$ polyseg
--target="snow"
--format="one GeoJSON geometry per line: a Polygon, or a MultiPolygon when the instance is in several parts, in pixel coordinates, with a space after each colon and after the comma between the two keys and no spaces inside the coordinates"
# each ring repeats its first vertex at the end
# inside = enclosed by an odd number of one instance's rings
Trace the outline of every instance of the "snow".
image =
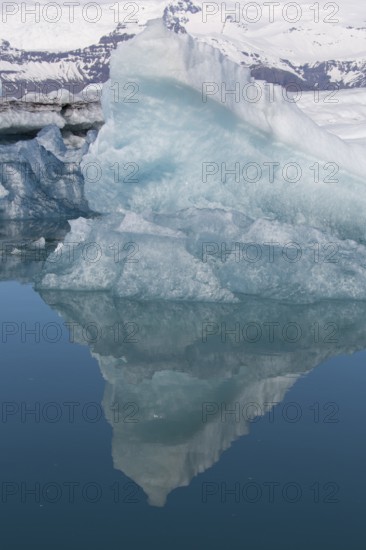
{"type": "MultiPolygon", "coordinates": [[[[29,61],[17,65],[15,60],[14,62],[1,61],[1,69],[6,75],[7,81],[8,83],[15,82],[20,78],[21,80],[52,81],[53,83],[62,82],[66,79],[71,82],[75,83],[79,82],[83,82],[83,76],[76,64],[66,63],[67,62],[49,63],[37,61],[29,61]]],[[[8,84],[8,90],[10,87],[8,84]]]]}
{"type": "MultiPolygon", "coordinates": [[[[147,20],[161,16],[166,2],[165,0],[134,0],[131,4],[137,5],[138,11],[134,14],[135,10],[127,6],[128,2],[113,2],[101,0],[96,3],[98,9],[92,6],[88,7],[91,3],[87,0],[76,1],[72,17],[72,8],[62,3],[58,4],[58,13],[51,6],[47,10],[48,0],[40,0],[26,3],[28,10],[37,9],[37,21],[35,15],[27,15],[20,3],[15,5],[13,14],[6,15],[5,10],[11,11],[11,6],[6,8],[7,2],[1,0],[0,33],[1,38],[9,41],[13,47],[21,49],[52,52],[53,51],[65,51],[85,47],[97,43],[100,38],[114,30],[118,23],[126,23],[130,32],[138,32],[147,20]],[[134,20],[138,23],[128,23],[134,20]],[[117,12],[117,3],[120,7],[117,12]],[[35,8],[38,3],[40,8],[35,8]]],[[[37,70],[46,70],[40,67],[37,70]]]]}
{"type": "MultiPolygon", "coordinates": [[[[319,3],[319,13],[310,8],[315,4],[304,0],[295,3],[298,7],[297,11],[286,8],[289,2],[282,0],[273,8],[272,15],[269,6],[265,6],[264,0],[253,3],[259,7],[251,11],[246,9],[248,2],[225,2],[222,10],[220,2],[205,2],[209,5],[203,13],[189,14],[189,20],[185,27],[190,34],[205,41],[218,42],[232,58],[243,61],[242,51],[257,54],[280,67],[281,59],[289,60],[292,64],[314,63],[331,59],[346,59],[365,58],[365,29],[358,28],[365,24],[361,2],[357,0],[336,2],[340,10],[333,15],[332,3],[319,3]],[[240,4],[240,10],[235,11],[235,6],[240,4]],[[224,24],[226,14],[230,14],[224,24]]],[[[199,5],[203,3],[194,2],[199,5]]]]}
{"type": "Polygon", "coordinates": [[[301,95],[297,104],[300,108],[320,126],[343,139],[352,143],[358,143],[366,147],[366,91],[363,89],[353,89],[349,90],[337,90],[335,94],[330,92],[321,91],[315,95],[313,92],[306,92],[301,95]]]}
{"type": "MultiPolygon", "coordinates": [[[[205,22],[201,11],[186,14],[187,30],[195,36],[208,41],[217,40],[233,46],[239,56],[242,51],[264,53],[270,58],[275,57],[278,62],[282,59],[287,59],[295,63],[308,63],[331,59],[353,59],[365,56],[365,20],[363,4],[360,0],[340,0],[336,3],[319,2],[319,13],[310,7],[315,5],[307,0],[296,0],[300,10],[297,18],[295,11],[287,8],[288,0],[280,0],[273,10],[273,20],[270,16],[270,8],[264,5],[266,0],[258,0],[258,18],[255,11],[246,10],[247,2],[225,1],[226,11],[233,10],[236,4],[240,4],[240,15],[237,21],[228,19],[224,25],[225,15],[221,8],[221,2],[205,2],[201,1],[194,1],[194,5],[202,8],[203,4],[212,4],[218,12],[211,16],[209,11],[205,22]],[[340,8],[336,12],[335,4],[340,8]]],[[[60,5],[60,19],[56,23],[52,22],[53,14],[42,11],[48,0],[40,0],[40,13],[39,22],[35,23],[35,16],[26,16],[19,7],[15,14],[6,16],[4,12],[6,2],[1,1],[2,13],[0,20],[0,37],[9,41],[13,47],[30,50],[61,51],[85,47],[96,43],[100,37],[112,31],[118,22],[125,23],[129,32],[139,33],[148,20],[162,16],[165,7],[172,3],[167,0],[134,0],[136,14],[132,14],[132,8],[125,2],[100,1],[100,14],[84,11],[88,0],[80,0],[75,8],[75,15],[73,23],[67,6],[60,5]],[[119,13],[115,8],[119,4],[119,13]]],[[[34,6],[35,2],[28,2],[29,9],[34,6]]]]}
{"type": "MultiPolygon", "coordinates": [[[[48,84],[82,86],[96,79],[104,80],[108,74],[109,46],[102,53],[97,45],[99,39],[115,31],[119,22],[118,32],[126,32],[129,36],[142,32],[148,21],[163,16],[168,26],[184,28],[199,41],[212,45],[233,61],[251,67],[257,77],[288,83],[292,80],[305,89],[318,86],[325,87],[330,78],[344,86],[364,86],[366,60],[365,19],[361,0],[342,1],[337,3],[310,3],[304,0],[295,3],[301,11],[298,20],[294,20],[292,7],[288,10],[289,2],[282,0],[274,7],[272,20],[270,8],[264,0],[257,2],[260,16],[257,22],[253,22],[253,9],[245,12],[248,2],[222,2],[227,12],[240,5],[239,15],[225,16],[221,3],[184,0],[169,2],[165,0],[137,0],[131,3],[115,3],[104,1],[100,4],[100,19],[95,22],[88,21],[82,11],[89,3],[83,0],[75,8],[75,20],[71,22],[66,5],[60,5],[62,16],[57,23],[47,22],[43,11],[49,3],[43,0],[39,3],[41,11],[40,21],[36,23],[31,15],[25,17],[23,8],[16,4],[16,14],[0,17],[0,36],[10,41],[9,52],[6,43],[4,60],[0,60],[0,73],[8,85],[7,94],[12,87],[18,90],[29,84],[31,89],[48,84]],[[50,59],[49,52],[69,52],[56,59],[50,59]],[[95,47],[94,52],[86,53],[76,49],[91,46],[95,47]],[[215,13],[205,16],[205,4],[214,9],[215,13]],[[127,16],[135,5],[136,15],[127,16]],[[119,5],[119,15],[115,12],[119,5]],[[98,69],[96,77],[95,68],[97,64],[98,69]],[[24,48],[23,52],[15,48],[24,48]]],[[[2,2],[0,6],[5,10],[6,2],[2,2]]]]}

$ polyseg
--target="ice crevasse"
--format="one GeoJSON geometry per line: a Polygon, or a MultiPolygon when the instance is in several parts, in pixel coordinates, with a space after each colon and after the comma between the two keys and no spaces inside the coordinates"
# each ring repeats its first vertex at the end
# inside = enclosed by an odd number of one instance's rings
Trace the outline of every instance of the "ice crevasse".
{"type": "Polygon", "coordinates": [[[69,238],[104,243],[102,256],[93,264],[87,263],[81,253],[75,255],[73,266],[62,258],[46,267],[39,284],[43,288],[109,289],[118,296],[149,299],[236,301],[245,293],[304,302],[327,298],[366,298],[366,258],[364,213],[366,209],[366,190],[363,176],[366,172],[366,158],[363,146],[347,143],[321,129],[293,104],[285,100],[279,87],[269,97],[264,83],[255,82],[257,101],[238,100],[234,93],[221,95],[221,89],[231,90],[251,83],[250,71],[224,57],[220,51],[185,34],[177,34],[166,29],[160,20],[149,22],[145,31],[117,48],[111,59],[111,80],[104,86],[102,102],[106,122],[83,160],[84,172],[88,174],[87,166],[98,167],[98,176],[85,179],[85,194],[91,208],[106,215],[97,221],[81,219],[73,222],[69,238]],[[135,262],[116,261],[114,244],[134,242],[135,262]]]}

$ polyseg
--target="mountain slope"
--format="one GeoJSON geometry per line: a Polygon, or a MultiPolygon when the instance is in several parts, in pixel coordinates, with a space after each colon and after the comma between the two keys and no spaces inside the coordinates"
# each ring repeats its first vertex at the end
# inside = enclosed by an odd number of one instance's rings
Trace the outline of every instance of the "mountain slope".
{"type": "Polygon", "coordinates": [[[39,22],[35,24],[30,16],[22,23],[19,13],[9,17],[0,24],[0,73],[4,95],[21,97],[25,92],[70,87],[76,92],[91,82],[105,82],[109,76],[109,63],[111,52],[119,43],[129,39],[143,30],[149,18],[163,17],[166,26],[176,33],[190,33],[199,40],[209,43],[235,61],[249,67],[254,78],[284,85],[294,90],[328,89],[366,87],[366,21],[361,0],[343,0],[337,3],[311,4],[304,0],[294,3],[281,1],[270,7],[267,2],[249,3],[257,6],[255,11],[248,9],[248,2],[226,2],[224,13],[221,3],[184,0],[169,2],[165,0],[138,1],[121,5],[117,14],[116,4],[102,3],[100,20],[93,23],[87,20],[93,17],[90,13],[71,23],[69,14],[62,13],[63,17],[57,24],[47,22],[41,11],[39,22]]]}

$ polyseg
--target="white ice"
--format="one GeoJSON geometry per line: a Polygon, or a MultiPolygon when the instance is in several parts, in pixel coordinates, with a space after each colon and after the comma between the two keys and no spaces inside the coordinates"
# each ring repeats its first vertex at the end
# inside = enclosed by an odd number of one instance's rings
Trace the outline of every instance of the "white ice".
{"type": "Polygon", "coordinates": [[[258,102],[236,101],[231,94],[224,103],[219,94],[203,101],[201,88],[204,83],[225,83],[228,89],[251,82],[248,71],[223,56],[221,52],[186,35],[177,35],[167,30],[160,21],[153,21],[143,33],[118,48],[111,61],[111,81],[103,89],[103,108],[106,122],[82,163],[87,177],[84,189],[91,208],[104,214],[99,220],[73,222],[68,241],[81,243],[72,263],[64,257],[46,266],[38,287],[86,290],[108,290],[117,296],[148,300],[236,301],[247,294],[300,302],[328,299],[366,299],[366,233],[365,229],[366,191],[362,175],[366,173],[366,159],[362,145],[347,142],[319,127],[295,105],[284,101],[279,89],[274,99],[263,96],[258,102]],[[86,262],[82,250],[82,243],[97,242],[103,251],[97,262],[86,262]],[[115,244],[134,244],[127,250],[135,252],[134,261],[115,261],[115,244]],[[256,244],[258,257],[253,262],[246,256],[248,242],[256,244]],[[288,243],[294,243],[299,255],[285,257],[288,243]],[[240,175],[223,172],[238,165],[240,175]],[[269,178],[268,165],[274,166],[273,179],[269,178]],[[316,165],[320,171],[318,181],[314,174],[316,165]],[[253,171],[247,167],[259,166],[260,173],[253,171]],[[273,247],[274,260],[270,254],[268,244],[273,247]]]}

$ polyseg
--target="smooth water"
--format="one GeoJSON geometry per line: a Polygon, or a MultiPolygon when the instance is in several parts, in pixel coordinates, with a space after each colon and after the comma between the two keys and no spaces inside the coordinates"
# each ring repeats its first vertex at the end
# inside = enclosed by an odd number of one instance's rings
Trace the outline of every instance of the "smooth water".
{"type": "Polygon", "coordinates": [[[145,33],[116,52],[111,68],[112,80],[124,86],[133,78],[142,97],[130,104],[103,96],[106,122],[82,163],[96,166],[98,176],[82,179],[78,166],[83,151],[67,150],[57,129],[49,128],[29,144],[2,146],[2,163],[25,161],[25,167],[44,167],[54,156],[62,170],[70,160],[77,163],[77,177],[69,173],[52,188],[37,173],[30,178],[15,170],[0,184],[2,216],[23,222],[0,222],[1,470],[1,544],[6,550],[30,548],[81,550],[128,548],[194,549],[244,547],[253,550],[364,549],[365,441],[366,257],[364,211],[364,151],[328,135],[285,102],[220,105],[220,100],[202,102],[201,82],[216,80],[228,84],[249,79],[249,73],[206,46],[166,31],[155,21],[145,33]],[[63,223],[34,221],[50,215],[69,217],[90,214],[86,200],[97,216],[63,223]],[[284,172],[294,164],[300,169],[300,179],[284,172]],[[261,170],[258,179],[245,171],[253,165],[261,170]],[[329,179],[328,166],[339,169],[336,180],[329,179]],[[273,177],[263,170],[276,160],[273,177]],[[329,163],[316,164],[315,153],[329,163]],[[322,174],[314,178],[314,165],[322,174]]]}
{"type": "MultiPolygon", "coordinates": [[[[1,267],[4,281],[0,284],[1,314],[1,489],[2,547],[8,549],[31,548],[83,549],[116,548],[218,548],[235,546],[261,550],[269,547],[286,549],[363,548],[366,445],[362,426],[365,413],[366,303],[326,302],[309,305],[288,305],[252,297],[239,304],[214,304],[171,302],[137,302],[119,299],[106,292],[35,291],[31,284],[38,270],[37,261],[8,257],[1,267]]],[[[53,237],[66,229],[52,228],[53,237]]]]}

